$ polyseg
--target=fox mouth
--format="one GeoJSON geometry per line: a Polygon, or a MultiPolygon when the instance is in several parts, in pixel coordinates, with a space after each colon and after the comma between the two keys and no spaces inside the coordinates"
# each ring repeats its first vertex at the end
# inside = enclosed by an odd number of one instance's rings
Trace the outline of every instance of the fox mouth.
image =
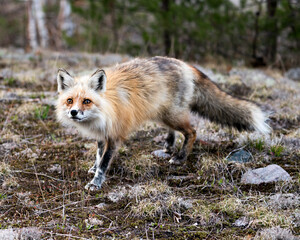
{"type": "Polygon", "coordinates": [[[69,119],[75,120],[73,121],[80,122],[86,120],[86,118],[79,118],[75,116],[74,118],[73,116],[69,119]]]}

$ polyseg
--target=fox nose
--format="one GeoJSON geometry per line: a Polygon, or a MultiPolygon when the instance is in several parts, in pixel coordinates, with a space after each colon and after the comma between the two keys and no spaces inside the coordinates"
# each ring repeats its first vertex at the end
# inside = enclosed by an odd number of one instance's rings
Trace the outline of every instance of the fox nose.
{"type": "Polygon", "coordinates": [[[74,118],[77,114],[79,112],[76,110],[71,110],[71,114],[74,118]]]}

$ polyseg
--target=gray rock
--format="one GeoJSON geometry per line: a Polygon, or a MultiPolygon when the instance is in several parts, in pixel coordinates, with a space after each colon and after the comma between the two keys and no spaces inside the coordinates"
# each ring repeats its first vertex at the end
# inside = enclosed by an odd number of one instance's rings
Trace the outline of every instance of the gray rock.
{"type": "Polygon", "coordinates": [[[6,229],[1,229],[0,232],[0,239],[3,240],[12,240],[16,239],[29,240],[37,240],[41,239],[42,235],[42,231],[39,228],[35,227],[27,227],[29,228],[12,229],[14,228],[6,229]]]}
{"type": "Polygon", "coordinates": [[[186,209],[190,209],[193,208],[193,201],[189,199],[185,200],[183,198],[179,198],[178,201],[179,205],[186,209]]]}
{"type": "Polygon", "coordinates": [[[55,164],[53,165],[46,170],[53,173],[56,172],[60,174],[62,171],[61,165],[59,164],[55,164]]]}
{"type": "Polygon", "coordinates": [[[1,229],[0,232],[0,239],[5,240],[13,240],[18,237],[18,234],[14,232],[14,230],[10,228],[11,229],[1,229]]]}
{"type": "Polygon", "coordinates": [[[295,212],[294,212],[292,217],[295,228],[300,227],[300,210],[298,209],[297,208],[295,212]]]}
{"type": "Polygon", "coordinates": [[[242,82],[248,86],[258,85],[270,87],[275,85],[276,83],[275,79],[269,76],[262,71],[261,70],[245,69],[239,69],[233,68],[229,73],[230,76],[240,76],[242,80],[242,82]]]}
{"type": "Polygon", "coordinates": [[[254,238],[254,240],[299,240],[299,237],[293,235],[290,229],[280,228],[282,227],[276,226],[278,227],[274,227],[261,230],[257,232],[254,238]]]}
{"type": "Polygon", "coordinates": [[[285,77],[286,77],[295,81],[300,81],[300,67],[296,68],[292,68],[288,70],[289,71],[285,73],[285,77]]]}
{"type": "Polygon", "coordinates": [[[234,222],[233,225],[237,227],[246,227],[249,223],[250,221],[248,217],[244,216],[242,217],[241,217],[234,222]]]}
{"type": "Polygon", "coordinates": [[[266,167],[247,171],[246,173],[242,175],[241,182],[241,183],[246,184],[257,184],[274,182],[281,181],[290,181],[291,177],[284,169],[279,166],[275,164],[273,164],[266,167]]]}
{"type": "Polygon", "coordinates": [[[157,151],[153,151],[151,154],[156,157],[164,159],[170,158],[171,155],[167,153],[166,153],[162,150],[155,150],[157,151]]]}
{"type": "Polygon", "coordinates": [[[231,161],[243,163],[250,162],[252,156],[249,152],[242,149],[232,154],[228,159],[228,161],[231,161]]]}
{"type": "Polygon", "coordinates": [[[271,195],[267,204],[276,209],[286,209],[297,208],[299,205],[300,207],[300,196],[292,193],[284,194],[279,193],[272,196],[271,195]]]}
{"type": "Polygon", "coordinates": [[[126,196],[127,192],[126,188],[124,187],[119,187],[115,189],[115,190],[108,193],[107,196],[109,200],[115,203],[119,201],[124,197],[126,196]]]}

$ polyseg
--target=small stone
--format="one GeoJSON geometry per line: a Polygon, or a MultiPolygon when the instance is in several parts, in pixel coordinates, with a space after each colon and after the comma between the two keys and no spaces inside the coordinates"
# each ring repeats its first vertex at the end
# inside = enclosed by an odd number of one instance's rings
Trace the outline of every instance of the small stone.
{"type": "Polygon", "coordinates": [[[299,205],[300,207],[300,196],[292,193],[283,194],[279,193],[272,196],[271,195],[268,202],[268,206],[269,205],[276,209],[288,209],[297,208],[299,205]]]}
{"type": "Polygon", "coordinates": [[[151,154],[156,157],[159,158],[166,159],[171,157],[171,155],[165,152],[163,151],[165,150],[155,150],[157,151],[153,151],[151,154]]]}
{"type": "Polygon", "coordinates": [[[108,205],[104,203],[100,203],[96,205],[95,204],[94,208],[99,209],[103,209],[108,205]]]}
{"type": "Polygon", "coordinates": [[[300,69],[299,67],[297,68],[292,68],[288,70],[285,74],[285,78],[286,77],[295,81],[300,81],[300,69]]]}
{"type": "Polygon", "coordinates": [[[282,168],[275,164],[273,164],[266,167],[247,171],[246,173],[242,175],[241,182],[241,183],[246,184],[257,184],[274,182],[283,181],[289,181],[292,179],[290,175],[282,168]]]}
{"type": "Polygon", "coordinates": [[[85,219],[85,222],[88,229],[95,226],[101,226],[103,225],[103,221],[96,218],[88,218],[90,219],[85,219]]]}
{"type": "Polygon", "coordinates": [[[233,224],[234,226],[239,227],[246,227],[249,223],[250,222],[248,218],[244,216],[245,217],[242,217],[236,220],[233,224]]]}
{"type": "Polygon", "coordinates": [[[50,168],[49,168],[46,170],[53,173],[56,172],[60,174],[62,170],[61,165],[57,164],[52,165],[50,168]]]}
{"type": "Polygon", "coordinates": [[[96,146],[95,145],[94,143],[85,143],[84,146],[86,149],[90,149],[96,146]]]}
{"type": "Polygon", "coordinates": [[[14,231],[14,230],[10,228],[8,229],[1,229],[0,232],[0,239],[5,240],[13,240],[17,238],[18,236],[19,235],[15,232],[14,231]]]}
{"type": "Polygon", "coordinates": [[[24,227],[26,228],[22,228],[18,229],[17,228],[1,229],[0,232],[0,239],[3,240],[26,239],[32,239],[37,240],[42,239],[42,230],[36,227],[27,227],[29,228],[24,227]]]}
{"type": "Polygon", "coordinates": [[[232,161],[236,162],[245,163],[250,161],[252,156],[251,155],[249,152],[242,149],[243,150],[240,150],[232,154],[228,159],[228,161],[232,161]]]}
{"type": "Polygon", "coordinates": [[[269,240],[299,240],[299,238],[298,237],[293,235],[290,229],[282,228],[280,226],[276,226],[271,228],[263,229],[257,232],[254,238],[254,240],[262,240],[260,239],[269,240]]]}
{"type": "Polygon", "coordinates": [[[186,209],[190,209],[193,208],[193,201],[189,199],[185,200],[183,198],[179,198],[178,201],[179,205],[186,209]]]}
{"type": "Polygon", "coordinates": [[[159,143],[164,142],[167,136],[166,134],[162,134],[164,135],[159,135],[153,138],[153,141],[157,143],[159,143]]]}
{"type": "Polygon", "coordinates": [[[0,146],[2,148],[6,150],[12,150],[18,147],[19,146],[15,143],[11,142],[12,143],[4,143],[1,145],[0,146]]]}
{"type": "Polygon", "coordinates": [[[113,202],[117,202],[121,200],[127,193],[126,188],[124,187],[120,188],[122,187],[120,187],[118,188],[113,191],[108,193],[107,197],[113,202]]]}

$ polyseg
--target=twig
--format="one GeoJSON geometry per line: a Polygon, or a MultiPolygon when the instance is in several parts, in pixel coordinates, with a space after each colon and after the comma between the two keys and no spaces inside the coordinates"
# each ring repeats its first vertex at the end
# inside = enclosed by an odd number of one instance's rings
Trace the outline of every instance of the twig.
{"type": "MultiPolygon", "coordinates": [[[[235,149],[228,154],[225,158],[227,161],[228,159],[228,157],[233,153],[243,149],[247,146],[246,145],[244,146],[243,146],[239,148],[235,149]]],[[[253,157],[251,153],[252,159],[253,157]]]]}
{"type": "Polygon", "coordinates": [[[66,181],[64,180],[63,180],[56,178],[50,176],[42,173],[39,173],[35,172],[37,173],[32,172],[28,172],[20,170],[14,170],[11,172],[19,173],[32,174],[40,176],[43,176],[49,178],[53,180],[64,182],[66,181]]]}
{"type": "Polygon", "coordinates": [[[63,234],[59,233],[51,232],[46,231],[45,233],[52,234],[56,234],[54,235],[67,237],[71,238],[70,237],[72,238],[81,239],[90,240],[88,238],[84,238],[82,237],[76,236],[69,234],[63,234]]]}
{"type": "MultiPolygon", "coordinates": [[[[33,166],[35,171],[35,175],[40,189],[40,193],[41,192],[44,203],[47,209],[49,209],[47,204],[46,201],[44,194],[42,190],[41,184],[39,179],[38,176],[35,165],[34,164],[33,162],[32,164],[33,166]]],[[[51,217],[53,221],[53,217],[51,215],[51,217]]]]}
{"type": "MultiPolygon", "coordinates": [[[[78,204],[83,203],[86,201],[88,201],[98,199],[97,197],[89,199],[84,199],[79,201],[67,204],[64,205],[64,207],[67,207],[78,204]]],[[[52,211],[58,210],[62,208],[63,208],[63,206],[58,206],[60,207],[57,207],[53,209],[46,209],[48,210],[40,209],[45,211],[41,213],[44,213],[52,211]]]]}
{"type": "Polygon", "coordinates": [[[113,221],[112,221],[109,226],[106,230],[100,233],[101,234],[103,234],[107,232],[112,230],[117,229],[116,227],[112,228],[111,227],[113,223],[113,221]]]}

